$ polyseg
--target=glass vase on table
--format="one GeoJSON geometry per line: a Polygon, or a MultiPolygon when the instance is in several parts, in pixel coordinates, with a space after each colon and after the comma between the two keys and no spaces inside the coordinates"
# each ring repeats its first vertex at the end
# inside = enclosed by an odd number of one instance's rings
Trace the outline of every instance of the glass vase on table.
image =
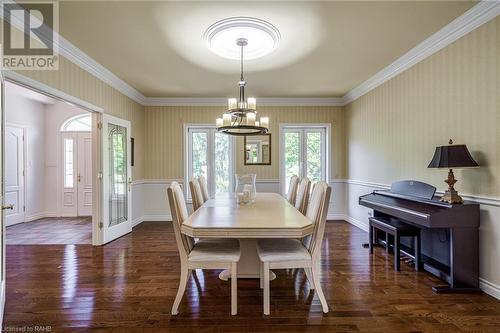
{"type": "Polygon", "coordinates": [[[256,174],[236,174],[235,176],[236,180],[236,184],[235,191],[238,204],[245,205],[250,205],[255,203],[256,193],[256,174]]]}

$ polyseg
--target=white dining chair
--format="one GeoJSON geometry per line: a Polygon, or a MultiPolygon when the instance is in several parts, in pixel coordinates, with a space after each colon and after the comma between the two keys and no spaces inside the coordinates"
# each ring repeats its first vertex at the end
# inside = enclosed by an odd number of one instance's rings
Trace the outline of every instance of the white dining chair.
{"type": "Polygon", "coordinates": [[[209,196],[207,184],[206,178],[202,175],[203,176],[199,176],[198,179],[203,195],[203,201],[206,202],[210,198],[209,196]]]}
{"type": "Polygon", "coordinates": [[[231,277],[231,315],[237,315],[237,264],[240,258],[240,252],[239,241],[235,239],[218,239],[217,241],[201,239],[196,242],[194,239],[181,233],[181,227],[183,223],[188,217],[188,212],[184,197],[183,192],[177,182],[173,182],[167,190],[169,204],[172,216],[174,232],[181,262],[181,270],[179,286],[171,311],[172,315],[178,314],[178,308],[186,288],[187,283],[193,269],[226,269],[230,271],[231,277]]]}
{"type": "Polygon", "coordinates": [[[261,262],[261,271],[260,275],[261,287],[263,287],[264,312],[265,316],[270,314],[270,283],[269,278],[271,269],[303,268],[309,281],[310,289],[315,289],[320,300],[324,314],[328,312],[328,305],[322,290],[320,282],[321,247],[323,238],[327,214],[331,193],[331,189],[326,182],[322,181],[315,184],[308,207],[307,213],[306,217],[310,219],[314,226],[313,233],[308,237],[303,240],[291,239],[267,239],[259,240],[257,247],[258,256],[261,262]]]}
{"type": "Polygon", "coordinates": [[[304,215],[306,215],[309,197],[311,182],[308,177],[305,177],[301,179],[301,180],[298,187],[296,200],[295,203],[295,208],[296,208],[304,215]]]}
{"type": "Polygon", "coordinates": [[[299,181],[299,178],[295,175],[293,175],[290,179],[288,192],[287,195],[287,200],[290,204],[295,206],[295,204],[297,193],[297,189],[299,181]]]}
{"type": "Polygon", "coordinates": [[[201,187],[197,178],[192,178],[189,182],[190,191],[192,200],[193,210],[194,211],[198,210],[204,202],[203,195],[201,187]]]}

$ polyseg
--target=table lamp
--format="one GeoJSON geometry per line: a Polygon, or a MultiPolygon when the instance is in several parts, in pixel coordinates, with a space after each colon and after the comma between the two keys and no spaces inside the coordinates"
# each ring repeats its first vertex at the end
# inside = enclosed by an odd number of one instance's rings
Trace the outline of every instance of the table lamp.
{"type": "Polygon", "coordinates": [[[453,142],[450,138],[448,146],[437,146],[434,155],[428,167],[429,168],[448,168],[449,170],[447,179],[445,181],[449,186],[445,193],[440,200],[444,202],[462,204],[463,200],[458,194],[458,192],[454,189],[454,185],[457,181],[454,176],[452,168],[457,168],[478,167],[477,162],[472,157],[465,144],[459,145],[453,145],[453,142]]]}

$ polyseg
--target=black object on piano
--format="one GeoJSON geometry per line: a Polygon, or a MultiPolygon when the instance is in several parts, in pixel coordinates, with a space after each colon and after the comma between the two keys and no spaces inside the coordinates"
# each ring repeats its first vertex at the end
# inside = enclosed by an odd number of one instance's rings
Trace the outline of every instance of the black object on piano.
{"type": "MultiPolygon", "coordinates": [[[[439,197],[435,196],[436,187],[428,184],[412,180],[406,180],[393,183],[390,190],[378,190],[359,198],[359,205],[374,209],[373,217],[390,218],[395,218],[403,222],[420,228],[422,236],[422,257],[424,270],[447,282],[450,285],[434,287],[434,292],[470,292],[479,290],[479,235],[478,231],[480,221],[479,204],[468,202],[461,204],[451,204],[439,201],[439,197]]],[[[410,244],[403,244],[402,248],[408,247],[408,253],[412,253],[410,244]]]]}

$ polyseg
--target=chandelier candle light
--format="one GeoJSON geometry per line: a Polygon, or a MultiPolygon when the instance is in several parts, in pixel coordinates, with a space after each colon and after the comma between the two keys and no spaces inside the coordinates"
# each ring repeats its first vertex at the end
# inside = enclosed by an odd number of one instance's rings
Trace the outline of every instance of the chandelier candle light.
{"type": "Polygon", "coordinates": [[[244,47],[248,45],[248,39],[244,38],[237,38],[236,43],[241,49],[241,70],[240,81],[238,82],[239,88],[239,99],[233,98],[228,98],[228,111],[216,120],[216,126],[218,131],[226,134],[238,136],[260,135],[268,132],[269,126],[269,117],[262,117],[257,121],[257,113],[256,98],[250,97],[246,100],[245,95],[245,89],[246,83],[243,72],[243,65],[244,47]]]}

